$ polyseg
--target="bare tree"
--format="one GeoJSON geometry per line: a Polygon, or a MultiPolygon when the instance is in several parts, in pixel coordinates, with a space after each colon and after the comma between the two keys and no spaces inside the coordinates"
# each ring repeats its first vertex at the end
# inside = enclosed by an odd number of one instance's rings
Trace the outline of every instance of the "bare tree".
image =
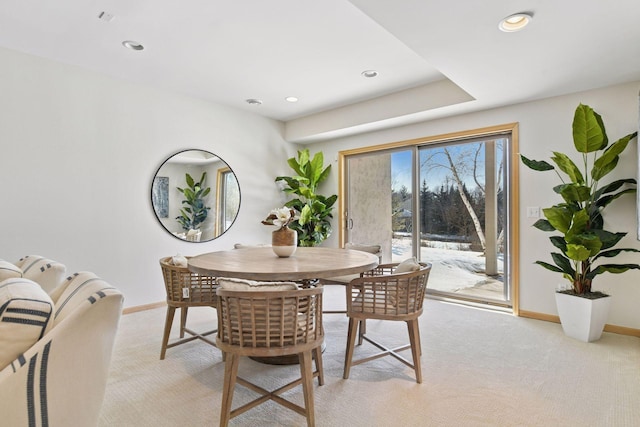
{"type": "MultiPolygon", "coordinates": [[[[479,219],[472,205],[464,190],[463,192],[464,185],[459,173],[459,169],[463,169],[465,167],[464,158],[458,158],[455,163],[449,150],[445,147],[443,150],[449,164],[449,169],[451,172],[458,188],[458,192],[472,220],[483,250],[486,249],[486,239],[479,219]]],[[[473,163],[474,173],[476,168],[476,164],[477,156],[473,163]]],[[[475,172],[474,174],[474,179],[476,179],[475,172]]]]}
{"type": "MultiPolygon", "coordinates": [[[[464,190],[464,186],[465,178],[472,178],[478,189],[485,196],[486,191],[482,169],[478,167],[481,163],[480,156],[484,149],[485,143],[481,142],[477,144],[469,144],[466,150],[463,149],[456,153],[452,152],[449,148],[445,147],[440,150],[433,150],[422,162],[421,166],[427,170],[442,168],[447,170],[450,176],[456,184],[459,193],[463,203],[470,217],[483,249],[486,250],[486,240],[481,222],[472,204],[464,190]],[[441,155],[445,155],[446,161],[437,159],[441,155]]],[[[503,163],[501,159],[499,165],[499,169],[496,174],[497,184],[497,188],[500,188],[502,177],[503,163]]],[[[499,232],[497,244],[501,245],[504,239],[504,227],[499,232]]]]}

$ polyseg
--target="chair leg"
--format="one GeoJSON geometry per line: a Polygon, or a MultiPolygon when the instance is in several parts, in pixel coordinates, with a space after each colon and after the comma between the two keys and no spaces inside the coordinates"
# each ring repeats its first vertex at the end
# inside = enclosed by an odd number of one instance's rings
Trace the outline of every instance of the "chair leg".
{"type": "Polygon", "coordinates": [[[221,408],[220,423],[220,427],[227,427],[229,422],[233,397],[237,376],[240,356],[233,353],[226,354],[223,393],[221,408]]]}
{"type": "Polygon", "coordinates": [[[299,358],[302,382],[307,422],[308,427],[314,427],[315,425],[314,407],[313,384],[312,358],[310,350],[299,354],[299,358]]]}
{"type": "Polygon", "coordinates": [[[360,321],[359,319],[359,324],[358,341],[358,345],[362,345],[363,341],[363,338],[366,333],[366,319],[361,319],[360,321]]]}
{"type": "Polygon", "coordinates": [[[416,378],[417,383],[422,383],[421,360],[421,347],[419,337],[419,330],[418,319],[414,319],[406,322],[407,323],[411,347],[413,362],[416,378]]]}
{"type": "Polygon", "coordinates": [[[419,355],[422,356],[421,340],[420,336],[419,325],[418,319],[415,320],[416,324],[416,338],[418,345],[419,351],[419,355]]]}
{"type": "Polygon", "coordinates": [[[188,311],[188,307],[185,306],[181,308],[180,332],[180,338],[184,338],[186,324],[188,311]]]}
{"type": "Polygon", "coordinates": [[[318,382],[319,386],[325,385],[324,384],[324,373],[323,369],[322,350],[321,346],[317,347],[313,350],[313,352],[315,361],[316,369],[318,372],[318,382]]]}
{"type": "Polygon", "coordinates": [[[350,372],[351,365],[353,354],[355,342],[359,321],[351,317],[349,319],[349,326],[347,340],[347,347],[345,357],[344,369],[343,378],[348,379],[350,372]]]}
{"type": "Polygon", "coordinates": [[[168,343],[171,328],[173,321],[176,307],[168,306],[167,309],[165,324],[163,337],[161,349],[160,360],[164,360],[168,343]]]}

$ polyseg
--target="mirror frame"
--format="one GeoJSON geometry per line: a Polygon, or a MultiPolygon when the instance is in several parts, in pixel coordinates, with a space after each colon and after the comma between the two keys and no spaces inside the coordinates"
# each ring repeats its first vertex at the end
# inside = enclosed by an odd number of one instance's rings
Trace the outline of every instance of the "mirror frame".
{"type": "Polygon", "coordinates": [[[151,208],[159,224],[171,235],[177,239],[186,242],[202,243],[212,241],[224,234],[234,223],[237,218],[241,203],[241,193],[236,174],[224,159],[207,150],[197,149],[186,149],[173,153],[164,159],[153,175],[151,187],[151,208]],[[206,172],[205,186],[211,189],[204,199],[206,204],[209,208],[206,219],[196,227],[198,233],[185,230],[177,220],[180,215],[183,205],[184,195],[177,189],[187,187],[185,174],[189,173],[196,182],[201,178],[203,172],[206,172]],[[229,173],[233,176],[236,185],[230,190],[222,179],[227,177],[229,173]],[[229,197],[238,201],[230,207],[233,218],[229,220],[227,212],[230,208],[223,204],[228,202],[229,197]],[[174,165],[185,165],[179,172],[174,165]],[[205,225],[205,229],[201,229],[201,225],[205,225]],[[211,190],[216,190],[213,195],[211,190]]]}

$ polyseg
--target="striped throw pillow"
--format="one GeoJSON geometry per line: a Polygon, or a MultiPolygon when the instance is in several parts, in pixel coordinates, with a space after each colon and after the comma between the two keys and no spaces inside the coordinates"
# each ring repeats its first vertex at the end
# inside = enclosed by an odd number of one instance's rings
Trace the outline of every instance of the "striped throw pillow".
{"type": "Polygon", "coordinates": [[[53,302],[47,293],[36,283],[30,280],[22,278],[14,278],[0,282],[0,371],[10,363],[18,358],[35,343],[42,338],[52,325],[53,321],[53,302]]]}
{"type": "Polygon", "coordinates": [[[59,262],[36,255],[30,255],[22,258],[15,264],[23,270],[23,277],[30,279],[39,284],[45,291],[49,293],[63,281],[66,275],[66,266],[59,262]]]}
{"type": "Polygon", "coordinates": [[[56,299],[56,306],[54,316],[54,326],[57,325],[76,310],[78,306],[86,302],[92,303],[96,300],[102,298],[115,288],[91,272],[78,272],[70,276],[63,282],[52,296],[56,299]]]}

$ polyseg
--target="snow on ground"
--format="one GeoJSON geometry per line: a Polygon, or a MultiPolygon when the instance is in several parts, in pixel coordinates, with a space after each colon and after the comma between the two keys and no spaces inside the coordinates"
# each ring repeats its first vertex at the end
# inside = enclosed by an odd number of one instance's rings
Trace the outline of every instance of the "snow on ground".
{"type": "MultiPolygon", "coordinates": [[[[421,247],[421,261],[432,263],[433,267],[429,277],[428,288],[441,291],[461,293],[468,289],[490,284],[495,284],[496,280],[485,275],[485,259],[482,253],[478,252],[450,249],[448,247],[455,247],[456,243],[436,242],[431,242],[429,247],[421,247]]],[[[394,238],[392,242],[392,262],[399,262],[411,256],[411,238],[394,238]]],[[[498,267],[500,272],[504,271],[501,258],[498,267]]]]}

